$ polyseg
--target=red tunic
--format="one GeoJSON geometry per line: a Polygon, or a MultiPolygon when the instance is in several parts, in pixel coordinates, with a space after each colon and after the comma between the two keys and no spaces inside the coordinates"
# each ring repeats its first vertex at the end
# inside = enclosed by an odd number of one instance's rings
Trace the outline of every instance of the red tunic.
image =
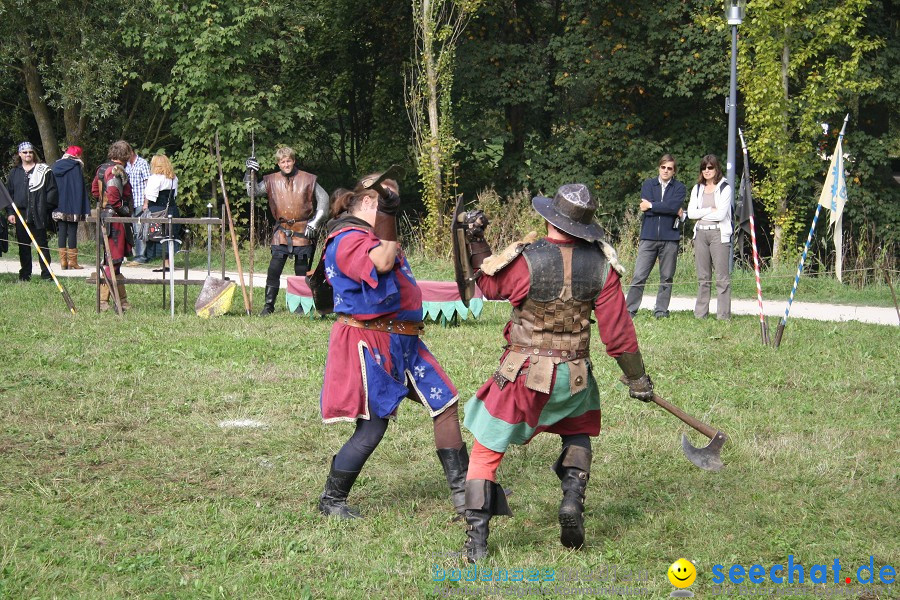
{"type": "MultiPolygon", "coordinates": [[[[575,417],[567,417],[548,425],[541,424],[540,419],[551,396],[525,387],[525,377],[519,376],[501,389],[492,376],[478,391],[466,407],[466,425],[483,445],[498,451],[505,451],[506,443],[493,444],[491,439],[478,439],[479,431],[490,431],[491,427],[486,421],[502,422],[513,427],[521,423],[527,429],[529,438],[543,431],[564,435],[578,434],[599,435],[601,421],[599,408],[589,410],[575,417]]],[[[633,323],[627,311],[619,274],[611,267],[607,279],[593,307],[600,336],[608,355],[616,357],[626,352],[637,352],[638,344],[633,323]]],[[[477,283],[486,298],[507,300],[515,306],[520,306],[526,300],[530,287],[530,274],[525,258],[520,255],[508,266],[493,276],[482,276],[477,283]]],[[[509,343],[509,322],[504,331],[504,336],[509,343]]],[[[556,371],[550,389],[555,389],[556,371]]],[[[547,238],[551,242],[562,242],[547,238]]]]}
{"type": "MultiPolygon", "coordinates": [[[[115,185],[110,185],[111,180],[116,177],[115,170],[115,165],[106,168],[102,174],[107,202],[113,209],[121,210],[123,206],[129,210],[132,205],[132,196],[130,183],[125,183],[122,191],[115,185]]],[[[127,255],[131,253],[132,248],[126,238],[125,223],[111,223],[110,228],[110,233],[108,237],[113,264],[121,263],[127,255]]],[[[100,198],[101,187],[100,182],[101,173],[99,169],[92,182],[91,193],[96,198],[100,198]]]]}

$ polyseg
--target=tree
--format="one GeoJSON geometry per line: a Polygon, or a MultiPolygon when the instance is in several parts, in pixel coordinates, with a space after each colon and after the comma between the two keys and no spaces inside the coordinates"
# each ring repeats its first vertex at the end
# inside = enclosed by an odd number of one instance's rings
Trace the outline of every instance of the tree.
{"type": "Polygon", "coordinates": [[[455,51],[459,37],[478,6],[479,0],[413,0],[413,22],[415,34],[415,55],[407,90],[407,104],[414,137],[415,157],[421,183],[424,189],[423,198],[426,210],[424,235],[427,250],[434,252],[444,249],[447,212],[454,193],[453,180],[453,156],[458,144],[453,132],[452,107],[451,97],[455,51]]]}
{"type": "Polygon", "coordinates": [[[863,28],[870,0],[764,0],[750,7],[747,18],[741,28],[739,81],[746,115],[748,144],[752,146],[757,165],[765,173],[757,182],[756,192],[773,219],[774,230],[773,261],[779,262],[791,240],[802,226],[807,209],[815,203],[809,182],[821,176],[822,166],[815,153],[815,144],[823,119],[836,123],[857,103],[859,95],[876,89],[880,83],[869,71],[859,69],[863,59],[880,45],[880,41],[866,35],[863,28]]]}

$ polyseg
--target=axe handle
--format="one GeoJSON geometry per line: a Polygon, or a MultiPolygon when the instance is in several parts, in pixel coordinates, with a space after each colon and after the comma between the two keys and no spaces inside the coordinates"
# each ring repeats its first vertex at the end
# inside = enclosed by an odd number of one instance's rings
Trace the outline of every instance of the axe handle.
{"type": "Polygon", "coordinates": [[[673,405],[654,393],[652,401],[694,429],[711,439],[715,437],[718,431],[714,428],[706,424],[691,416],[679,408],[673,405]]]}

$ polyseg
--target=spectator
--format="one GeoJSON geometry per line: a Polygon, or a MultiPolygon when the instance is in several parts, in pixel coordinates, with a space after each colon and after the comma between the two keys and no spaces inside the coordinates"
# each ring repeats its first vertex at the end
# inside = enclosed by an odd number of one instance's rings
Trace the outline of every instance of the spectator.
{"type": "MultiPolygon", "coordinates": [[[[25,224],[19,222],[13,211],[8,214],[8,223],[16,225],[16,237],[19,248],[20,269],[19,274],[19,281],[29,281],[32,273],[32,263],[31,240],[25,227],[26,223],[49,264],[50,258],[47,240],[47,228],[51,221],[50,213],[57,207],[58,197],[55,179],[49,166],[40,161],[32,144],[26,141],[19,144],[17,161],[10,173],[7,182],[7,188],[12,198],[25,220],[25,224]]],[[[42,279],[51,279],[51,275],[46,264],[39,259],[42,279]]]]}
{"type": "Polygon", "coordinates": [[[717,319],[728,320],[731,316],[731,301],[729,259],[731,254],[732,216],[732,188],[724,178],[719,161],[715,155],[709,154],[701,159],[699,176],[696,184],[692,190],[688,208],[688,218],[697,220],[694,229],[694,249],[698,287],[698,294],[694,311],[695,318],[703,319],[708,316],[711,288],[712,267],[715,269],[717,294],[717,319]]]}
{"type": "Polygon", "coordinates": [[[77,234],[79,222],[83,221],[90,212],[90,204],[85,183],[82,157],[83,153],[82,148],[73,145],[68,148],[61,159],[54,163],[52,170],[58,188],[59,206],[52,216],[56,222],[58,235],[58,250],[62,269],[83,269],[78,263],[77,250],[77,234]]]}
{"type": "MultiPolygon", "coordinates": [[[[165,212],[166,215],[177,219],[180,215],[176,202],[178,179],[175,175],[173,167],[168,157],[162,154],[157,154],[152,159],[150,164],[151,174],[147,182],[142,210],[144,214],[165,212]]],[[[146,250],[148,255],[155,256],[158,250],[162,249],[163,259],[163,268],[154,271],[165,271],[169,269],[169,258],[167,248],[156,242],[147,241],[146,250]]],[[[173,225],[173,230],[167,234],[180,241],[181,225],[173,225]]]]}
{"type": "Polygon", "coordinates": [[[640,307],[645,283],[657,260],[659,261],[660,283],[654,311],[656,319],[669,317],[669,307],[680,239],[680,218],[683,214],[682,205],[686,195],[685,185],[675,179],[677,167],[675,158],[670,154],[664,154],[659,161],[659,172],[657,177],[647,179],[643,182],[639,207],[643,214],[638,252],[633,276],[626,300],[628,312],[634,317],[640,307]]]}
{"type": "MultiPolygon", "coordinates": [[[[143,211],[145,191],[150,174],[150,168],[146,160],[136,154],[131,146],[123,141],[129,149],[130,156],[125,165],[125,169],[131,188],[133,196],[132,216],[137,216],[143,211]]],[[[149,258],[145,254],[145,233],[142,229],[147,225],[136,222],[133,226],[134,252],[134,262],[141,264],[148,262],[149,258]]]]}

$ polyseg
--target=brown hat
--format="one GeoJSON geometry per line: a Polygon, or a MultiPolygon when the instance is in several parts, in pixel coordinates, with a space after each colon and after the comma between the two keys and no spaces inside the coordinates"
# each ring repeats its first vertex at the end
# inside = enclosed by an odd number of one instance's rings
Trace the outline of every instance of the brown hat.
{"type": "Polygon", "coordinates": [[[575,237],[591,242],[602,240],[605,236],[603,230],[593,217],[598,207],[585,184],[566,184],[559,188],[553,199],[537,196],[533,198],[532,205],[537,212],[553,225],[562,231],[575,237]]]}

